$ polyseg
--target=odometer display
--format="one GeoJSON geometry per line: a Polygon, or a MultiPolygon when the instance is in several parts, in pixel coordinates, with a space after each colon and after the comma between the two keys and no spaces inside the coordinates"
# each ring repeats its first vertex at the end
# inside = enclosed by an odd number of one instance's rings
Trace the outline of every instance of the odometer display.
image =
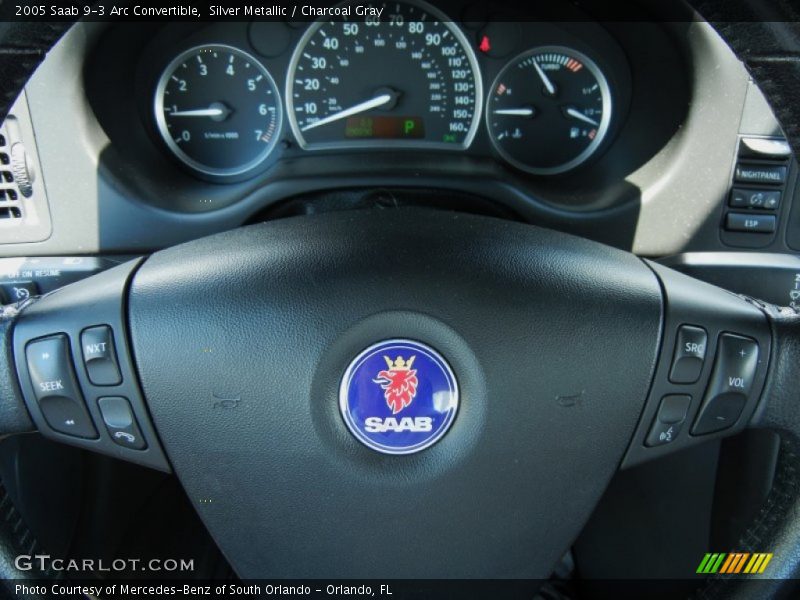
{"type": "Polygon", "coordinates": [[[414,117],[370,116],[348,117],[345,127],[345,137],[349,139],[425,139],[423,119],[414,117]]]}
{"type": "Polygon", "coordinates": [[[360,146],[467,148],[475,135],[481,114],[482,88],[474,52],[457,26],[432,7],[418,3],[392,2],[381,5],[381,17],[324,20],[314,23],[301,39],[291,61],[287,83],[287,108],[293,132],[302,148],[323,149],[360,146]]]}

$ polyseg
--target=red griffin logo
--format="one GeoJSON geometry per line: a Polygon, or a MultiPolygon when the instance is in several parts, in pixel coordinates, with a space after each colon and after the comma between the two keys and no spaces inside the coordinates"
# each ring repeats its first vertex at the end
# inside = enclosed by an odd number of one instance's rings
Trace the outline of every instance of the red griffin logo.
{"type": "Polygon", "coordinates": [[[407,362],[399,355],[394,362],[387,356],[383,356],[388,368],[380,371],[373,381],[381,386],[384,391],[384,396],[387,404],[394,415],[410,405],[416,395],[418,384],[416,370],[411,368],[416,356],[412,356],[407,362]]]}

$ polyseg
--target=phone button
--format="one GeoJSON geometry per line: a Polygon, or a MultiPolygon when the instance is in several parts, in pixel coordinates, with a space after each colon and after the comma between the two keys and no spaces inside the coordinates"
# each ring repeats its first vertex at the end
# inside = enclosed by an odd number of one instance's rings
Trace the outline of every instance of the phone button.
{"type": "Polygon", "coordinates": [[[112,440],[117,444],[124,447],[141,451],[147,447],[127,399],[122,397],[105,397],[98,400],[98,405],[108,432],[112,440]]]}

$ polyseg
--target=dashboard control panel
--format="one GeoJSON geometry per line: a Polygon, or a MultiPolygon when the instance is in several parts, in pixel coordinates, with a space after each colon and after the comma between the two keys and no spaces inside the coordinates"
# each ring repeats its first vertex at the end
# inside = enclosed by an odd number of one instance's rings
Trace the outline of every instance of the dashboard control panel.
{"type": "Polygon", "coordinates": [[[775,242],[779,231],[779,219],[790,189],[788,185],[793,159],[792,151],[784,138],[748,136],[740,136],[732,178],[732,185],[724,214],[721,235],[723,243],[732,246],[751,248],[765,247],[775,242]]]}

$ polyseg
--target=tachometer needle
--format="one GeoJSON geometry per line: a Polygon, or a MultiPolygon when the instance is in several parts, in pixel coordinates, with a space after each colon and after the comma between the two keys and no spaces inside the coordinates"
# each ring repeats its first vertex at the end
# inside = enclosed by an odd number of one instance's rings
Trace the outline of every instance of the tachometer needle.
{"type": "Polygon", "coordinates": [[[226,114],[226,110],[222,108],[216,108],[208,107],[210,108],[201,109],[187,110],[170,112],[169,115],[175,117],[220,117],[226,114]]]}
{"type": "Polygon", "coordinates": [[[493,114],[501,115],[516,116],[531,117],[535,115],[535,109],[531,107],[523,107],[521,108],[516,108],[500,109],[492,110],[493,114]]]}
{"type": "Polygon", "coordinates": [[[565,115],[576,119],[592,125],[599,128],[599,122],[587,116],[575,108],[573,107],[565,107],[563,110],[565,115]]]}
{"type": "Polygon", "coordinates": [[[378,95],[371,99],[360,103],[353,106],[330,115],[319,120],[311,123],[301,128],[302,133],[303,132],[364,112],[373,109],[378,108],[391,103],[396,98],[392,94],[387,93],[378,95]]]}
{"type": "Polygon", "coordinates": [[[543,83],[548,94],[552,96],[556,94],[556,87],[535,59],[534,58],[533,64],[536,71],[543,83]]]}

